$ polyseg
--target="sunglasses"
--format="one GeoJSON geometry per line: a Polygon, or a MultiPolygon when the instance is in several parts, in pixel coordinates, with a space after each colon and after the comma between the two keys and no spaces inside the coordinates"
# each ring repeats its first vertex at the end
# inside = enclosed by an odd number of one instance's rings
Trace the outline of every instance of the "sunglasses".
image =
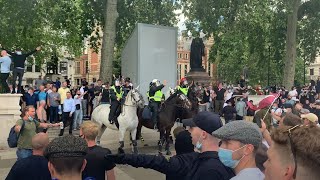
{"type": "Polygon", "coordinates": [[[296,154],[296,150],[293,144],[292,137],[292,136],[291,132],[297,128],[302,126],[301,125],[297,125],[295,126],[294,126],[288,129],[286,132],[288,132],[288,134],[290,146],[291,151],[293,155],[295,166],[293,177],[294,179],[296,178],[297,168],[297,161],[296,154]]]}

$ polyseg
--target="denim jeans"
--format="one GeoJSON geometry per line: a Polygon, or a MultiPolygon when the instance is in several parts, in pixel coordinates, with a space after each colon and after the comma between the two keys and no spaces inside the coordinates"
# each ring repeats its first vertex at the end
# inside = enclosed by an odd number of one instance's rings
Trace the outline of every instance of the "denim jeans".
{"type": "Polygon", "coordinates": [[[26,158],[32,155],[32,150],[30,149],[19,149],[21,148],[17,149],[16,154],[18,159],[16,160],[22,160],[20,159],[26,158]]]}
{"type": "Polygon", "coordinates": [[[58,108],[59,107],[54,107],[50,106],[49,111],[50,109],[50,123],[57,122],[59,121],[58,108]]]}
{"type": "Polygon", "coordinates": [[[74,114],[73,129],[79,128],[82,123],[83,116],[81,107],[80,109],[75,111],[74,114]]]}

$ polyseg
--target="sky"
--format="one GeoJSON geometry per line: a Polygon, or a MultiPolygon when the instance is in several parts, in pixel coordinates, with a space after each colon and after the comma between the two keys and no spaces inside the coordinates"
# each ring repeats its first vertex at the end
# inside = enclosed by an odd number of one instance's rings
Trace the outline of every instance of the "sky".
{"type": "Polygon", "coordinates": [[[177,25],[179,29],[179,32],[183,31],[181,30],[186,30],[186,27],[184,23],[186,19],[186,18],[182,12],[182,10],[176,10],[175,12],[177,15],[179,21],[177,25]]]}

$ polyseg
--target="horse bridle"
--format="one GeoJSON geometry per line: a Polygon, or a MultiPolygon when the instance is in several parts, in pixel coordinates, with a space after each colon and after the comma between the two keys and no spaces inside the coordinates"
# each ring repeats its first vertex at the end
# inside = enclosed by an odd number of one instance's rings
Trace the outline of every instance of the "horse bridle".
{"type": "MultiPolygon", "coordinates": [[[[180,108],[188,108],[186,107],[187,105],[186,106],[188,100],[189,102],[189,99],[185,96],[185,99],[182,99],[183,103],[184,101],[183,105],[178,104],[180,105],[176,104],[163,102],[165,103],[162,104],[166,105],[169,105],[180,108]]],[[[183,94],[177,94],[179,97],[180,99],[180,96],[183,94]]]]}
{"type": "Polygon", "coordinates": [[[132,96],[133,92],[132,90],[131,93],[131,101],[132,99],[135,103],[135,105],[131,105],[123,104],[125,106],[136,106],[141,100],[142,102],[143,97],[139,94],[139,100],[136,100],[135,97],[132,96]]]}

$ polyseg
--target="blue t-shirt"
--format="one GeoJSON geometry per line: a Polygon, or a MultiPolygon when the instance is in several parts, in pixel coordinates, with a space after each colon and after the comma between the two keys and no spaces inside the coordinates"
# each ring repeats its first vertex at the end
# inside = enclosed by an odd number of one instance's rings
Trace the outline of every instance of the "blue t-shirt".
{"type": "Polygon", "coordinates": [[[32,155],[32,156],[20,160],[15,163],[11,169],[6,179],[7,180],[20,180],[24,179],[41,180],[51,180],[51,175],[48,169],[48,162],[46,158],[42,156],[32,155]]]}
{"type": "Polygon", "coordinates": [[[1,70],[0,69],[1,73],[10,73],[11,58],[7,56],[2,57],[0,58],[1,70]]]}
{"type": "Polygon", "coordinates": [[[38,95],[38,100],[41,101],[43,100],[46,101],[47,95],[47,93],[45,92],[39,92],[38,95]]]}

